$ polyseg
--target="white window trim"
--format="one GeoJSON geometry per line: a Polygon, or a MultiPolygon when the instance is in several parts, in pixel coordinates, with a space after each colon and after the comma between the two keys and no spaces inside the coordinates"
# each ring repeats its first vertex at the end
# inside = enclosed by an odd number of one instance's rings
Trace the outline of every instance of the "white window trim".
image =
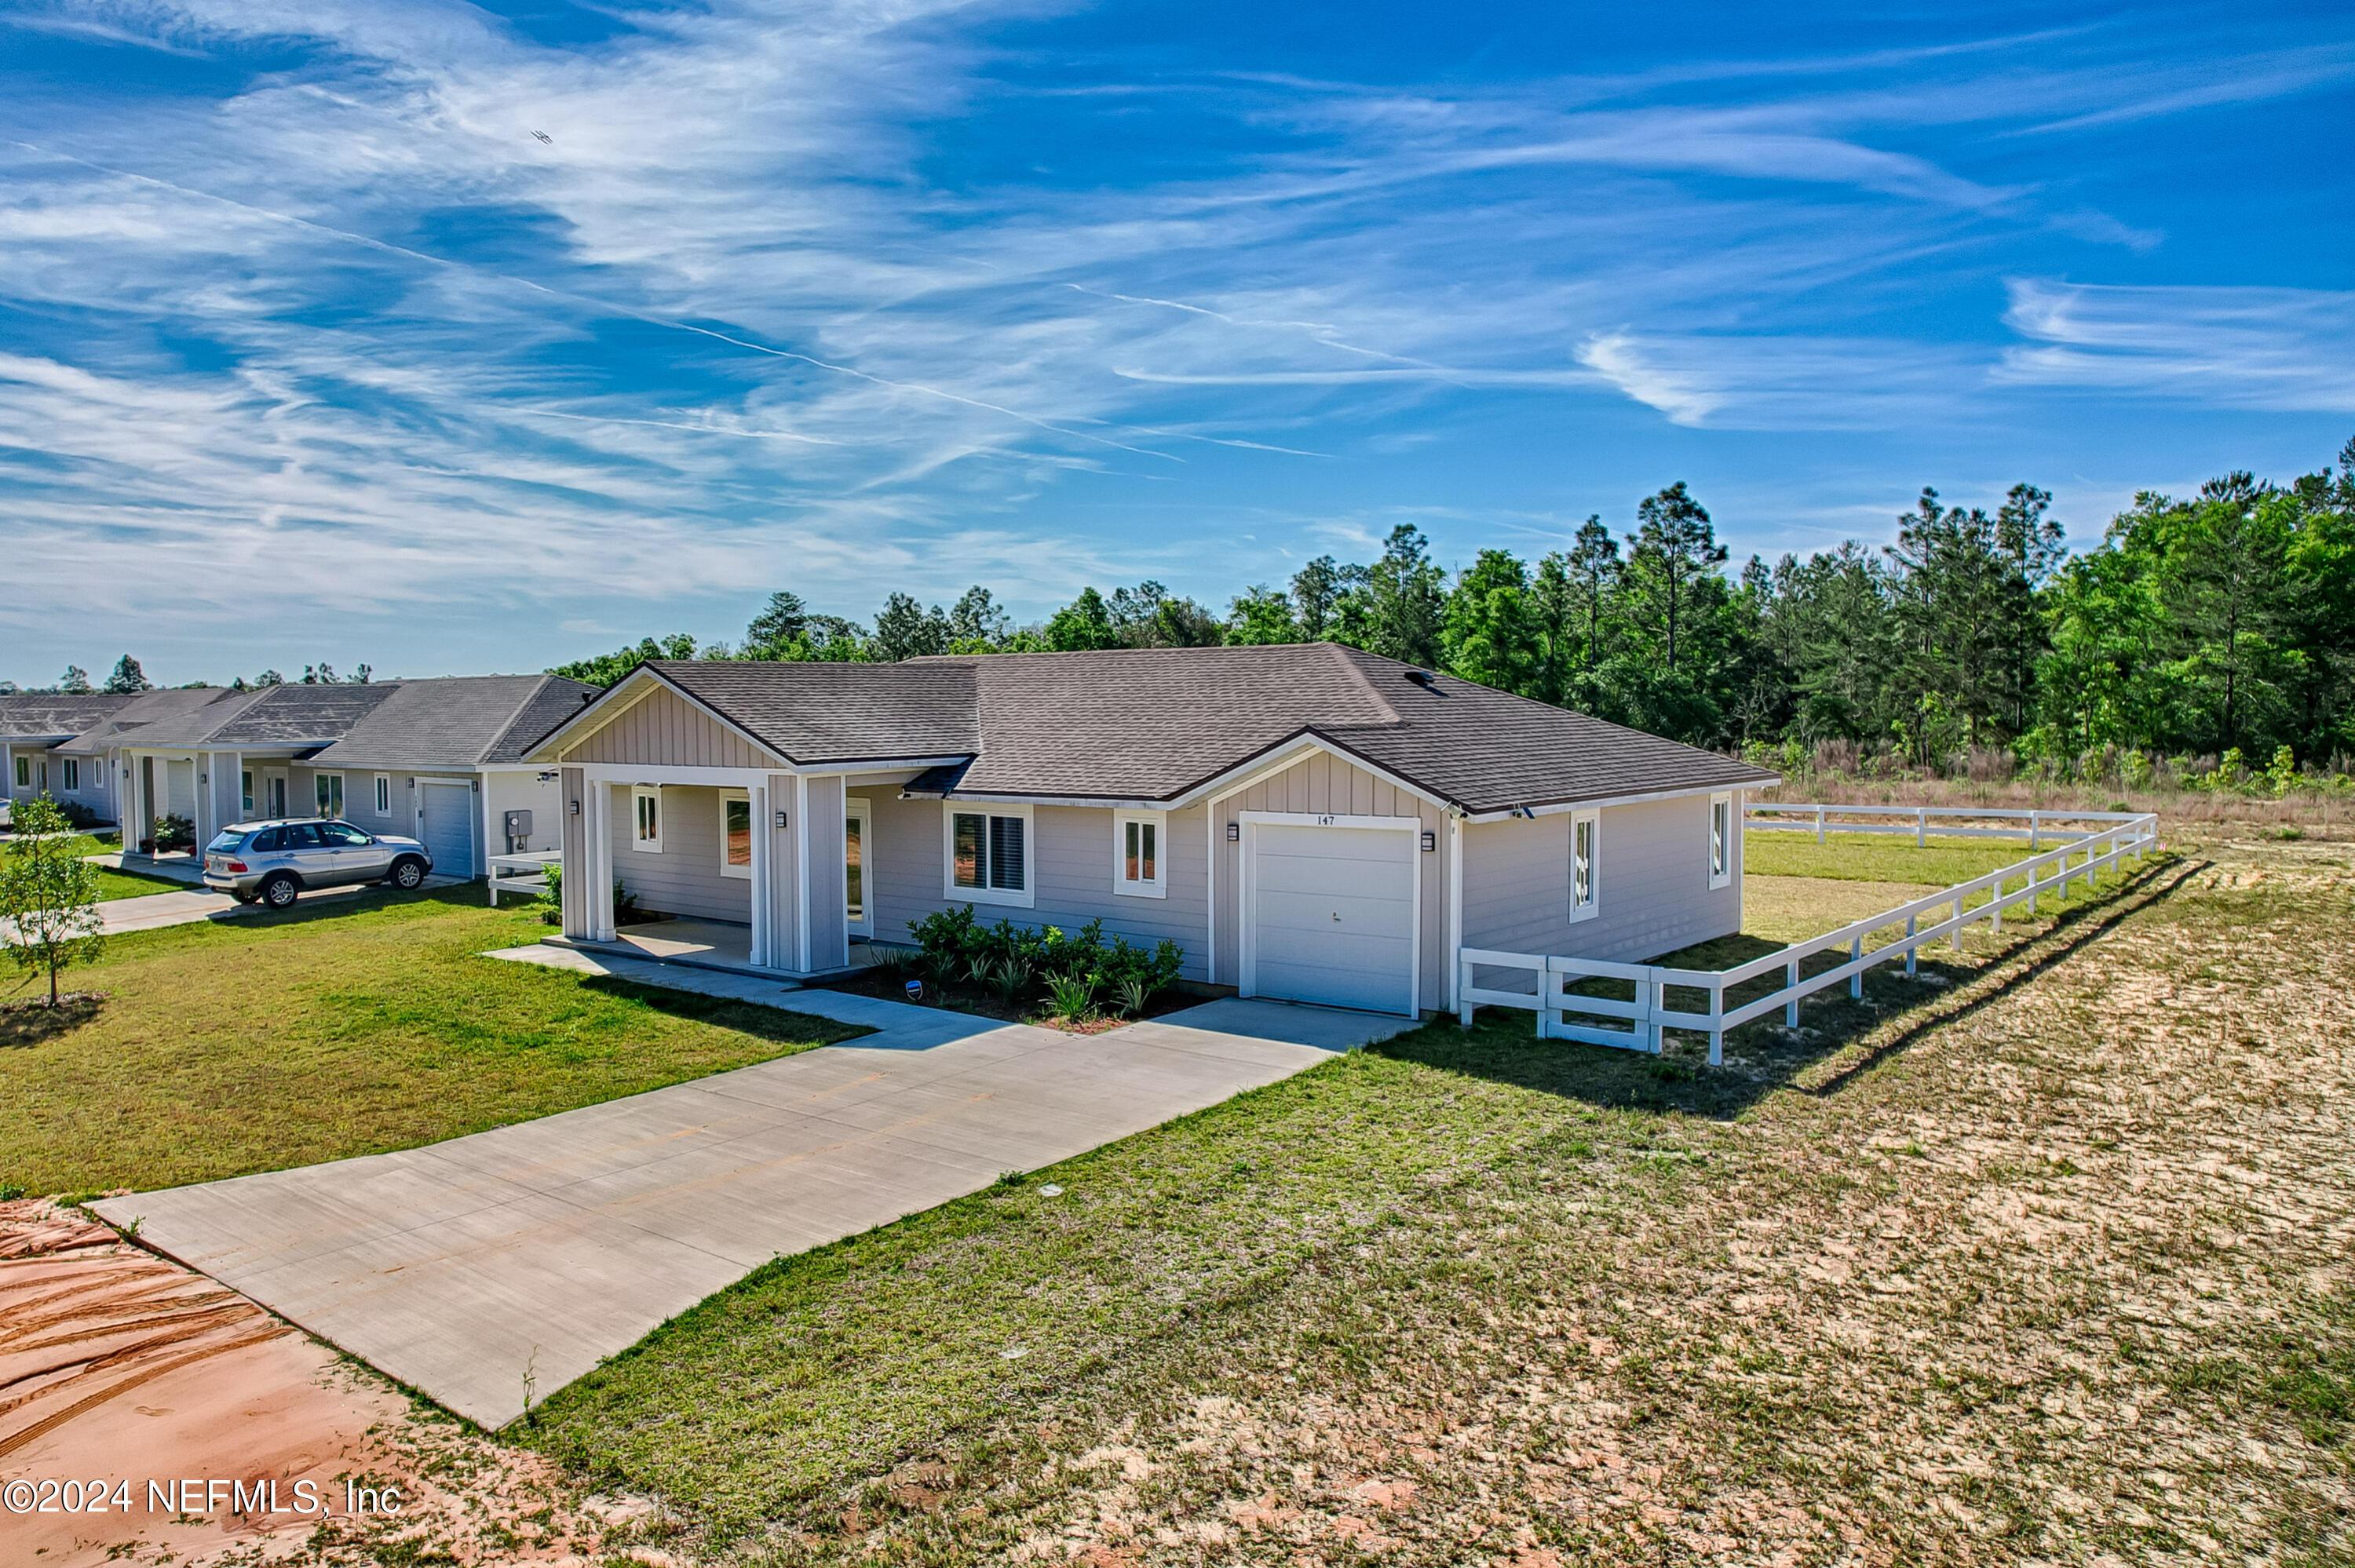
{"type": "Polygon", "coordinates": [[[375,814],[382,818],[389,819],[392,814],[392,799],[390,775],[379,773],[374,776],[374,805],[375,814]]]}
{"type": "MultiPolygon", "coordinates": [[[[752,874],[752,867],[749,863],[741,866],[730,863],[728,857],[727,806],[731,801],[744,802],[751,822],[751,796],[748,789],[722,789],[718,791],[720,802],[718,853],[721,875],[726,878],[750,880],[752,874]]],[[[636,807],[633,804],[634,825],[636,807]]]]}
{"type": "Polygon", "coordinates": [[[1600,810],[1587,809],[1572,812],[1569,842],[1569,920],[1574,923],[1595,917],[1600,912],[1600,810]],[[1587,901],[1582,906],[1577,900],[1577,833],[1581,823],[1589,826],[1589,874],[1587,901]]]}
{"type": "Polygon", "coordinates": [[[943,855],[943,899],[951,904],[968,903],[1026,908],[1035,907],[1039,860],[1032,806],[944,800],[942,819],[943,855]],[[1019,818],[1024,823],[1025,887],[1019,891],[986,887],[962,887],[954,882],[954,818],[960,815],[1019,818]]]}
{"type": "Polygon", "coordinates": [[[662,852],[662,833],[665,824],[665,812],[659,786],[633,785],[631,789],[630,823],[631,831],[631,847],[634,852],[658,853],[662,852]],[[639,800],[650,797],[655,802],[655,835],[650,839],[640,836],[638,830],[640,816],[639,800]]]}
{"type": "MultiPolygon", "coordinates": [[[[861,826],[862,877],[862,914],[856,920],[848,917],[846,898],[846,928],[854,937],[872,937],[874,930],[875,899],[874,815],[871,799],[847,795],[845,801],[845,821],[858,820],[861,826]]],[[[1026,829],[1026,856],[1028,852],[1026,829]]]]}
{"type": "Polygon", "coordinates": [[[79,759],[70,758],[61,759],[61,787],[66,792],[78,793],[80,789],[79,759]]]}
{"type": "Polygon", "coordinates": [[[29,788],[31,779],[31,765],[29,756],[18,755],[14,759],[15,785],[19,788],[29,788]]]}
{"type": "Polygon", "coordinates": [[[241,816],[246,820],[251,820],[254,812],[256,773],[251,769],[240,769],[240,785],[241,816]]]}
{"type": "Polygon", "coordinates": [[[1734,838],[1735,816],[1732,807],[1733,797],[1729,791],[1709,795],[1709,813],[1705,841],[1709,867],[1709,887],[1713,890],[1728,886],[1732,881],[1736,852],[1734,838]],[[1724,825],[1721,835],[1719,814],[1721,810],[1724,825]]]}
{"type": "Polygon", "coordinates": [[[327,803],[321,800],[323,787],[332,780],[334,787],[332,792],[347,810],[349,803],[347,780],[341,771],[321,771],[314,775],[314,803],[317,809],[315,815],[322,818],[341,819],[346,812],[327,810],[327,803]]]}
{"type": "Polygon", "coordinates": [[[1113,891],[1118,895],[1139,897],[1166,898],[1167,895],[1167,870],[1170,842],[1166,811],[1123,810],[1113,812],[1113,891]],[[1154,830],[1155,846],[1154,863],[1156,874],[1149,878],[1130,879],[1126,874],[1125,839],[1131,822],[1149,826],[1154,830]]]}

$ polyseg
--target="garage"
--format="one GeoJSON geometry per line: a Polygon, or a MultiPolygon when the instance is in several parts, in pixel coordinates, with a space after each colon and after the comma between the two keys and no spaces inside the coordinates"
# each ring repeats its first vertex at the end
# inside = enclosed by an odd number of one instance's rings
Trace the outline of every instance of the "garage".
{"type": "Polygon", "coordinates": [[[1365,825],[1365,819],[1260,821],[1248,822],[1243,994],[1392,1013],[1414,1012],[1418,916],[1417,821],[1407,818],[1395,827],[1365,825]]]}
{"type": "Polygon", "coordinates": [[[470,785],[459,782],[441,782],[420,779],[421,819],[419,837],[430,852],[436,874],[471,877],[474,873],[474,794],[470,785]]]}

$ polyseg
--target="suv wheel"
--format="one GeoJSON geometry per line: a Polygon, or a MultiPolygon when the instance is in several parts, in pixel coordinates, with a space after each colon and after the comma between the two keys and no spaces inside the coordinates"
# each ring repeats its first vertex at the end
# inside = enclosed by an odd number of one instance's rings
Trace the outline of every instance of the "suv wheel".
{"type": "Polygon", "coordinates": [[[404,857],[394,863],[390,873],[390,880],[395,886],[405,891],[413,890],[421,885],[427,874],[425,864],[412,857],[404,857]]]}
{"type": "Polygon", "coordinates": [[[273,909],[284,909],[292,906],[296,900],[299,891],[298,884],[291,874],[282,872],[269,876],[260,885],[258,892],[261,900],[273,909]]]}

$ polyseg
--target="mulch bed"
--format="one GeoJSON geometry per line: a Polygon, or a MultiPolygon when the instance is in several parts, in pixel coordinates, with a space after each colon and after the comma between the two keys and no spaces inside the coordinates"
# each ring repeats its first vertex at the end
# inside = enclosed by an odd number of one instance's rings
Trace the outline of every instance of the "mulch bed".
{"type": "Polygon", "coordinates": [[[922,996],[911,1000],[904,988],[909,976],[889,970],[872,969],[837,979],[814,982],[812,987],[925,1006],[1015,1023],[1032,1024],[1080,1034],[1098,1034],[1139,1019],[1152,1019],[1200,1004],[1205,999],[1169,986],[1152,997],[1136,1019],[1103,1015],[1073,1023],[1048,1016],[1033,1003],[1009,1006],[994,992],[960,983],[923,980],[922,996]]]}

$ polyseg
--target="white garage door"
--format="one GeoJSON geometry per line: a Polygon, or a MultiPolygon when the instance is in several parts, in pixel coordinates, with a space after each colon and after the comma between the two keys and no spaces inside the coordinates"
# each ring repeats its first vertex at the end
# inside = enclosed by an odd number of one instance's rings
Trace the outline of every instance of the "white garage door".
{"type": "Polygon", "coordinates": [[[435,874],[472,877],[474,861],[474,794],[469,787],[431,783],[419,780],[422,815],[420,837],[431,853],[435,874]]]}
{"type": "Polygon", "coordinates": [[[1416,834],[1407,831],[1258,823],[1253,831],[1249,939],[1253,961],[1249,991],[1259,996],[1396,1013],[1412,1012],[1415,937],[1416,834]]]}

